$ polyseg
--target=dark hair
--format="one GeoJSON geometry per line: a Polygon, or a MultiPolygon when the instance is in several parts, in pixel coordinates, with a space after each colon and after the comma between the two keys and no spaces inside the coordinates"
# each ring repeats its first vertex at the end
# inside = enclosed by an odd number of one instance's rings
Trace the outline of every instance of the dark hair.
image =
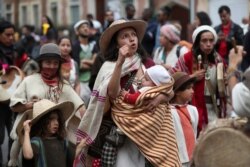
{"type": "MultiPolygon", "coordinates": [[[[119,49],[117,47],[118,43],[117,42],[118,31],[119,32],[118,30],[112,37],[110,42],[108,46],[106,51],[105,51],[103,55],[104,55],[105,61],[116,61],[118,59],[118,55],[119,49]]],[[[137,52],[140,56],[142,60],[143,63],[147,58],[148,57],[147,53],[139,41],[138,42],[138,47],[137,52]]]]}
{"type": "Polygon", "coordinates": [[[32,126],[31,131],[31,137],[38,136],[42,138],[45,138],[48,132],[48,126],[50,122],[50,116],[53,114],[57,114],[58,116],[58,120],[59,126],[58,131],[56,135],[59,139],[64,139],[66,134],[65,127],[65,121],[63,117],[62,112],[58,110],[53,110],[41,117],[39,121],[32,126]]]}
{"type": "MultiPolygon", "coordinates": [[[[201,35],[206,32],[211,32],[207,30],[203,30],[205,31],[201,31],[197,36],[192,47],[192,51],[196,61],[198,60],[198,55],[201,55],[199,54],[203,55],[203,53],[200,48],[200,45],[201,35]]],[[[215,63],[215,48],[213,48],[213,51],[209,54],[207,58],[208,60],[208,62],[213,63],[215,63]]],[[[205,59],[204,61],[205,57],[203,56],[202,55],[203,60],[202,60],[204,63],[205,59]]]]}
{"type": "Polygon", "coordinates": [[[134,5],[129,3],[129,4],[126,5],[125,8],[126,11],[130,9],[131,8],[135,8],[134,5]]]}
{"type": "Polygon", "coordinates": [[[167,6],[163,7],[159,9],[163,12],[163,14],[169,17],[171,13],[171,8],[167,6]]]}
{"type": "Polygon", "coordinates": [[[48,23],[50,26],[50,28],[54,28],[54,25],[52,21],[47,15],[43,15],[43,17],[45,17],[47,19],[48,23]]]}
{"type": "Polygon", "coordinates": [[[207,25],[211,26],[212,24],[211,20],[207,13],[202,11],[201,12],[197,12],[196,16],[197,16],[200,22],[200,25],[199,26],[203,25],[207,25]]]}
{"type": "Polygon", "coordinates": [[[225,11],[229,14],[231,14],[231,11],[229,7],[225,5],[221,6],[218,10],[219,15],[220,14],[224,11],[225,11]]]}
{"type": "Polygon", "coordinates": [[[8,21],[4,20],[3,20],[1,21],[0,22],[0,34],[4,32],[5,30],[6,29],[11,28],[15,29],[14,25],[8,21]]]}

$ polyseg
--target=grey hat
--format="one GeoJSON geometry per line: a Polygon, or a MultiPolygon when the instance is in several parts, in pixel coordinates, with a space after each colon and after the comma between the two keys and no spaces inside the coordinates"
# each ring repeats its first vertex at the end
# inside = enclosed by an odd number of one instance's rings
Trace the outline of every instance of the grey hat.
{"type": "Polygon", "coordinates": [[[45,44],[40,48],[39,57],[38,56],[37,61],[39,61],[50,58],[55,58],[61,61],[63,61],[63,60],[61,56],[60,50],[58,46],[59,45],[57,45],[53,43],[47,43],[49,44],[45,44]]]}

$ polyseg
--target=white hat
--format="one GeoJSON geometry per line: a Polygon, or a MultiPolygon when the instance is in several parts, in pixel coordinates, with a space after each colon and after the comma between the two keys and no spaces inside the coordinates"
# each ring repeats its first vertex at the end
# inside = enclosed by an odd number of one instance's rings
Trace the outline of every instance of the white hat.
{"type": "Polygon", "coordinates": [[[193,33],[192,35],[192,39],[193,43],[195,42],[196,38],[200,32],[205,31],[209,31],[213,34],[214,38],[214,42],[217,42],[218,37],[216,32],[213,27],[207,25],[203,25],[198,27],[197,27],[193,33]]]}
{"type": "Polygon", "coordinates": [[[89,26],[89,22],[86,20],[82,20],[78,21],[76,24],[75,22],[74,29],[76,32],[77,30],[78,29],[80,25],[84,24],[88,24],[89,26]]]}
{"type": "Polygon", "coordinates": [[[168,71],[161,65],[157,65],[153,66],[147,69],[146,71],[150,78],[154,83],[157,86],[159,86],[163,84],[166,84],[171,81],[171,77],[168,71]]]}
{"type": "Polygon", "coordinates": [[[232,91],[232,103],[235,113],[240,116],[245,117],[250,117],[250,105],[249,101],[250,97],[250,91],[248,87],[242,82],[236,84],[232,91]]]}

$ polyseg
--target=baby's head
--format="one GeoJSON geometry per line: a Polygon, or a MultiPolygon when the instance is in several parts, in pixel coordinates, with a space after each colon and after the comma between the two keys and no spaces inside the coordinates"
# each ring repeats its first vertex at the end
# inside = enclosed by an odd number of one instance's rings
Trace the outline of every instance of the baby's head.
{"type": "Polygon", "coordinates": [[[153,66],[147,69],[145,73],[145,77],[142,83],[142,86],[158,86],[166,84],[170,82],[171,81],[171,77],[168,71],[161,65],[157,65],[153,66]]]}

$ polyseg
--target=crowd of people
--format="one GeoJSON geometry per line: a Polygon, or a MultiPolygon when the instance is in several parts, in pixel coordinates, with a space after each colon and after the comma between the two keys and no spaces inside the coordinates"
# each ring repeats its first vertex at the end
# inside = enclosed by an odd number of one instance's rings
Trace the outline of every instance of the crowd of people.
{"type": "MultiPolygon", "coordinates": [[[[134,18],[136,10],[131,3],[125,7],[126,16],[118,20],[114,20],[114,13],[109,9],[105,14],[105,21],[103,26],[89,14],[86,18],[75,23],[73,28],[76,38],[73,42],[72,37],[59,34],[48,16],[43,16],[41,24],[40,33],[35,33],[34,26],[24,25],[21,30],[20,40],[15,40],[15,25],[5,20],[1,20],[0,25],[0,120],[0,145],[4,143],[4,132],[6,127],[8,133],[9,143],[8,166],[35,166],[39,167],[70,166],[78,167],[82,166],[105,167],[195,167],[214,166],[217,162],[206,161],[207,164],[200,164],[200,155],[196,148],[204,139],[206,129],[210,124],[219,119],[230,120],[237,117],[249,117],[250,109],[248,100],[250,96],[250,64],[249,37],[250,31],[244,32],[241,26],[232,21],[230,8],[224,4],[217,10],[221,20],[221,24],[213,28],[209,16],[204,12],[197,12],[195,21],[192,25],[192,41],[181,39],[182,25],[177,21],[171,21],[171,8],[163,7],[157,13],[157,20],[153,20],[153,10],[145,9],[140,19],[134,18]],[[14,85],[17,70],[23,78],[19,83],[14,85]],[[10,84],[4,80],[6,76],[12,79],[10,84]],[[10,92],[9,87],[14,90],[10,92]]],[[[236,164],[243,167],[247,166],[246,158],[236,164]]],[[[2,151],[0,151],[0,165],[4,167],[2,151]]],[[[241,157],[240,153],[231,151],[225,157],[231,156],[235,153],[241,157]]],[[[250,133],[247,127],[250,121],[244,124],[246,128],[243,133],[250,133]]],[[[227,163],[235,167],[235,163],[227,163]]]]}

